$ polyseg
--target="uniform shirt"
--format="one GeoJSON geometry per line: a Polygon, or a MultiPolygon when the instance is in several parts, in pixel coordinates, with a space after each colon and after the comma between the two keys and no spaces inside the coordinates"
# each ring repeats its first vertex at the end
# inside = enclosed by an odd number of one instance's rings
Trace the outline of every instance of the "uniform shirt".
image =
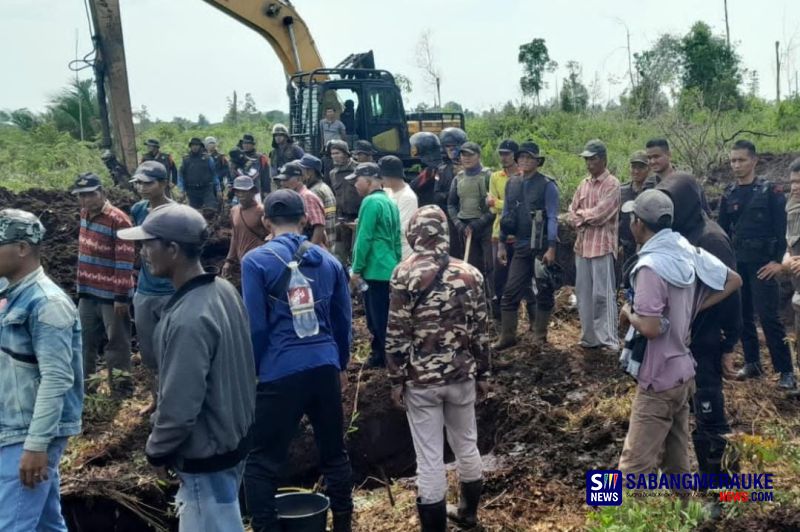
{"type": "MultiPolygon", "coordinates": [[[[160,296],[174,294],[175,290],[170,279],[166,278],[160,278],[153,276],[150,272],[146,262],[142,260],[140,266],[137,285],[136,292],[143,295],[152,296],[160,296]]],[[[143,200],[133,205],[131,209],[131,215],[136,226],[142,225],[150,211],[150,204],[148,200],[143,200]]],[[[167,203],[174,203],[171,199],[167,203]]]]}
{"type": "Polygon", "coordinates": [[[336,224],[336,198],[331,188],[324,181],[318,181],[309,189],[313,192],[320,198],[323,204],[325,219],[325,228],[327,244],[330,249],[335,240],[336,224]]]}
{"type": "Polygon", "coordinates": [[[172,183],[177,184],[178,175],[177,168],[171,155],[167,153],[159,152],[154,155],[148,152],[143,155],[140,162],[153,161],[159,162],[164,165],[172,183]]]}
{"type": "Polygon", "coordinates": [[[246,253],[262,245],[266,237],[266,230],[263,226],[262,221],[264,209],[263,205],[257,202],[255,205],[247,209],[243,209],[240,204],[233,207],[230,213],[233,231],[228,254],[225,260],[228,263],[240,263],[246,253]]]}
{"type": "Polygon", "coordinates": [[[411,218],[418,207],[418,200],[416,195],[409,185],[405,184],[399,192],[395,192],[388,188],[384,189],[389,197],[394,201],[398,208],[400,219],[402,258],[404,259],[411,255],[412,249],[406,237],[406,232],[411,218]]]}
{"type": "Polygon", "coordinates": [[[333,140],[344,140],[346,133],[346,129],[344,123],[339,120],[334,120],[333,122],[329,122],[325,119],[320,121],[320,127],[323,137],[323,143],[324,145],[333,140]]]}
{"type": "Polygon", "coordinates": [[[90,218],[87,210],[81,210],[81,217],[78,250],[77,291],[79,297],[90,297],[110,302],[129,302],[134,287],[133,266],[135,254],[134,246],[132,242],[117,238],[117,231],[131,227],[131,222],[126,214],[106,201],[100,213],[90,218]]]}
{"type": "Polygon", "coordinates": [[[568,212],[569,220],[576,228],[577,233],[574,248],[575,253],[586,259],[601,257],[610,253],[616,258],[618,238],[618,214],[620,206],[620,185],[616,177],[607,170],[597,177],[588,176],[582,181],[574,195],[568,212]]]}

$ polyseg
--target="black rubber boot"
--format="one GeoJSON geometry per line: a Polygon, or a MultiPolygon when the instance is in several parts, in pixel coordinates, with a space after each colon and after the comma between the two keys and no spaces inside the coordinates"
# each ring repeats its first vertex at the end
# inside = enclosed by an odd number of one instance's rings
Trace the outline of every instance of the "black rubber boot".
{"type": "Polygon", "coordinates": [[[534,332],[535,330],[535,322],[537,315],[537,311],[535,303],[526,303],[526,308],[527,312],[528,322],[529,331],[534,332]]]}
{"type": "Polygon", "coordinates": [[[498,340],[492,347],[496,350],[501,350],[516,345],[517,342],[516,333],[518,322],[518,316],[516,311],[503,311],[501,321],[501,332],[498,340]]]}
{"type": "Polygon", "coordinates": [[[421,504],[419,498],[417,500],[417,506],[420,522],[420,530],[423,532],[447,532],[447,524],[446,501],[444,500],[430,504],[421,504]]]}
{"type": "Polygon", "coordinates": [[[448,505],[447,510],[447,517],[460,527],[466,529],[471,529],[478,526],[477,512],[483,488],[483,479],[465,483],[460,483],[460,501],[458,506],[448,505]]]}
{"type": "Polygon", "coordinates": [[[552,311],[546,311],[539,309],[537,309],[533,328],[534,342],[539,345],[547,343],[547,331],[552,311]]]}
{"type": "Polygon", "coordinates": [[[332,515],[333,532],[352,532],[352,512],[333,512],[332,515]]]}

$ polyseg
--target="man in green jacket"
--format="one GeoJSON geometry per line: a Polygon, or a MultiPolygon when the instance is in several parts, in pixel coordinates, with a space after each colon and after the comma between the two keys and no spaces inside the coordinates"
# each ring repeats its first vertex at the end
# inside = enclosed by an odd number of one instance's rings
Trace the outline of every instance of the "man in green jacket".
{"type": "Polygon", "coordinates": [[[347,176],[346,180],[355,180],[355,187],[363,199],[359,210],[353,254],[352,265],[351,287],[355,289],[364,280],[367,287],[364,293],[364,302],[368,328],[372,336],[371,351],[368,367],[385,367],[385,346],[389,306],[389,281],[396,265],[400,262],[402,254],[399,210],[396,205],[383,190],[380,168],[376,163],[360,163],[353,173],[347,176]]]}

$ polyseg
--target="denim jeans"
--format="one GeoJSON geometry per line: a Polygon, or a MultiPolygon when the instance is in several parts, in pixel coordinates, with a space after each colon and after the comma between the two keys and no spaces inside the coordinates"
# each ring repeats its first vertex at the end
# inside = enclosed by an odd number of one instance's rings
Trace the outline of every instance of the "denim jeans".
{"type": "Polygon", "coordinates": [[[177,513],[179,520],[179,531],[184,532],[244,532],[238,498],[245,461],[243,461],[234,467],[213,473],[192,474],[181,472],[177,473],[180,479],[180,487],[176,495],[177,513]]]}
{"type": "Polygon", "coordinates": [[[68,438],[62,437],[53,440],[48,448],[48,479],[38,484],[32,489],[23,486],[19,478],[19,465],[23,450],[23,443],[14,444],[0,447],[0,529],[4,532],[29,532],[33,531],[66,532],[67,528],[61,513],[60,496],[60,481],[58,466],[62,454],[67,444],[68,438]]]}

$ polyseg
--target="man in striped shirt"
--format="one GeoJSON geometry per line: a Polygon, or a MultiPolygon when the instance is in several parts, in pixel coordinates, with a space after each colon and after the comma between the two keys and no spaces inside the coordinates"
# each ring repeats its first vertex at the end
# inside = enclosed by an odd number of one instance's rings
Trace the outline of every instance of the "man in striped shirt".
{"type": "Polygon", "coordinates": [[[568,213],[569,221],[576,229],[575,253],[576,267],[576,293],[582,332],[580,342],[581,347],[618,349],[617,316],[614,261],[616,257],[618,236],[618,213],[620,206],[620,182],[607,170],[607,149],[600,140],[590,140],[581,154],[585,161],[589,175],[582,181],[574,195],[568,213]]]}
{"type": "MultiPolygon", "coordinates": [[[[71,193],[78,196],[81,209],[81,223],[79,237],[79,255],[77,277],[78,308],[81,322],[84,366],[84,375],[88,376],[94,373],[96,360],[104,335],[109,339],[104,351],[110,377],[115,369],[127,372],[131,370],[130,349],[131,323],[129,307],[134,285],[133,273],[134,247],[132,243],[116,238],[117,230],[132,227],[128,216],[109,202],[99,177],[90,172],[79,176],[71,193]]],[[[132,381],[129,375],[125,375],[116,382],[112,382],[112,392],[117,395],[128,395],[132,390],[132,381]]]]}
{"type": "Polygon", "coordinates": [[[310,154],[306,154],[300,159],[299,164],[303,169],[304,174],[303,180],[307,188],[313,192],[319,197],[323,204],[325,217],[325,230],[326,238],[325,245],[328,250],[333,250],[336,232],[336,199],[333,191],[322,179],[322,173],[323,165],[320,159],[310,154]]]}

